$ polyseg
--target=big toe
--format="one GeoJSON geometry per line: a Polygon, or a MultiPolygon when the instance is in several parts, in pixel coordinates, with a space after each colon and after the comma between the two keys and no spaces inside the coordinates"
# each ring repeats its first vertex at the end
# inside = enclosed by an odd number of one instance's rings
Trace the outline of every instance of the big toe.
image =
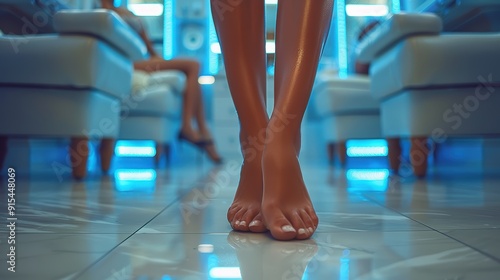
{"type": "Polygon", "coordinates": [[[270,231],[273,238],[284,241],[289,240],[295,239],[297,235],[297,230],[293,227],[291,222],[283,215],[284,214],[280,212],[270,215],[270,217],[266,218],[266,223],[267,227],[270,231]]]}

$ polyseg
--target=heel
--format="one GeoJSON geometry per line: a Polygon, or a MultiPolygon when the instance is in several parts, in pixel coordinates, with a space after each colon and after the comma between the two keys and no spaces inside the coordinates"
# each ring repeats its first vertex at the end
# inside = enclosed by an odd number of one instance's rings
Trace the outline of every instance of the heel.
{"type": "Polygon", "coordinates": [[[192,139],[191,139],[181,131],[179,131],[178,138],[179,142],[185,141],[186,142],[197,147],[199,149],[204,149],[205,145],[206,145],[206,141],[200,140],[196,141],[192,139]]]}

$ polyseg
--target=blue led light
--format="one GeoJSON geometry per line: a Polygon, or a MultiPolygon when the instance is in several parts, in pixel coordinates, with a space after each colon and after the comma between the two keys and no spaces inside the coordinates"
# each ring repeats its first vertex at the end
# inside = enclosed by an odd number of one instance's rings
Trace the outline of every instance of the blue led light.
{"type": "Polygon", "coordinates": [[[343,256],[340,260],[340,264],[339,277],[340,280],[347,280],[349,279],[350,271],[350,251],[346,249],[346,250],[343,251],[343,256]]]}
{"type": "Polygon", "coordinates": [[[209,46],[208,50],[209,70],[210,74],[214,75],[218,73],[219,69],[219,65],[218,54],[215,53],[210,50],[210,45],[211,47],[213,43],[218,43],[218,38],[216,32],[215,26],[212,18],[211,9],[209,9],[210,13],[208,18],[209,22],[208,21],[209,31],[209,46]]]}
{"type": "Polygon", "coordinates": [[[389,176],[389,170],[387,169],[351,169],[347,171],[346,176],[348,180],[353,181],[379,181],[387,179],[389,176]]]}
{"type": "Polygon", "coordinates": [[[380,140],[349,140],[347,143],[347,155],[350,157],[380,157],[388,155],[388,150],[387,145],[385,140],[380,140]]]}
{"type": "Polygon", "coordinates": [[[400,0],[392,0],[392,12],[393,14],[397,14],[401,12],[401,9],[400,0]]]}
{"type": "Polygon", "coordinates": [[[174,45],[173,47],[174,39],[174,0],[165,0],[164,5],[164,24],[163,49],[163,57],[168,60],[173,58],[174,54],[174,45]]]}
{"type": "Polygon", "coordinates": [[[121,157],[152,157],[156,155],[156,145],[154,141],[137,141],[121,140],[116,143],[115,150],[115,155],[121,157]]]}
{"type": "Polygon", "coordinates": [[[336,0],[337,24],[337,33],[338,53],[338,57],[339,77],[347,77],[348,69],[347,39],[346,20],[345,4],[345,0],[336,0]]]}
{"type": "Polygon", "coordinates": [[[377,192],[383,192],[387,190],[388,186],[388,179],[390,173],[388,169],[351,169],[346,172],[346,177],[348,181],[348,192],[355,193],[364,191],[377,192]]]}
{"type": "Polygon", "coordinates": [[[155,189],[156,171],[152,169],[120,169],[115,171],[114,175],[115,179],[115,185],[117,190],[123,192],[135,191],[150,192],[154,192],[155,189]]]}

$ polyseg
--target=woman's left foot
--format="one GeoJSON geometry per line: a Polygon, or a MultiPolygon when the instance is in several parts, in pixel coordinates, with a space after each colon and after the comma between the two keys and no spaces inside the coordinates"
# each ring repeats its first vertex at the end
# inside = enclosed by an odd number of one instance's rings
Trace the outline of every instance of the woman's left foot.
{"type": "Polygon", "coordinates": [[[278,240],[307,239],[311,237],[315,231],[318,225],[318,219],[303,180],[295,146],[290,137],[276,136],[266,145],[262,159],[263,171],[263,179],[264,185],[263,189],[262,212],[266,226],[270,230],[273,237],[278,240]]]}

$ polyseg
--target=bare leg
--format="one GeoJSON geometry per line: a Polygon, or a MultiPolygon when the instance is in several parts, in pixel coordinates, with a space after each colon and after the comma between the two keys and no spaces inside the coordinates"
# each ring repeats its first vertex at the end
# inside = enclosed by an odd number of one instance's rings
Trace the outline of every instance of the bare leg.
{"type": "Polygon", "coordinates": [[[105,138],[101,140],[100,149],[101,168],[102,172],[106,174],[109,170],[111,165],[111,161],[114,154],[115,140],[110,138],[105,138]]]}
{"type": "Polygon", "coordinates": [[[426,176],[428,164],[428,157],[429,149],[427,145],[427,137],[412,137],[411,139],[410,158],[414,171],[415,176],[421,178],[426,176]]]}
{"type": "Polygon", "coordinates": [[[387,140],[388,150],[388,154],[390,169],[396,174],[398,174],[401,161],[400,159],[401,157],[401,149],[400,138],[388,138],[387,140]]]}
{"type": "Polygon", "coordinates": [[[2,169],[7,155],[8,147],[8,138],[5,136],[0,136],[0,170],[2,169]]]}
{"type": "Polygon", "coordinates": [[[279,240],[304,239],[311,237],[318,225],[318,218],[315,212],[304,183],[297,155],[297,139],[300,135],[300,127],[313,85],[321,52],[330,24],[333,8],[333,0],[316,0],[312,1],[294,0],[282,1],[278,4],[276,54],[275,97],[275,107],[267,129],[266,145],[263,156],[263,168],[264,188],[262,210],[265,222],[273,237],[279,240]]]}
{"type": "Polygon", "coordinates": [[[346,141],[340,141],[337,145],[337,150],[339,158],[339,161],[342,167],[344,167],[346,163],[347,155],[347,150],[346,141]]]}
{"type": "Polygon", "coordinates": [[[198,62],[191,60],[180,59],[166,60],[154,59],[156,60],[150,60],[138,62],[134,65],[135,69],[142,70],[150,73],[153,72],[165,70],[178,70],[184,72],[186,76],[186,87],[183,96],[183,101],[182,120],[181,129],[183,132],[194,140],[200,140],[200,136],[192,126],[191,122],[195,115],[195,111],[201,97],[201,89],[198,80],[199,70],[200,66],[198,62]]]}
{"type": "MultiPolygon", "coordinates": [[[[190,141],[195,142],[210,138],[210,134],[206,122],[203,107],[203,103],[201,93],[201,87],[198,81],[200,68],[200,65],[197,61],[185,59],[180,59],[166,60],[157,59],[138,62],[134,65],[135,69],[142,70],[150,73],[152,72],[166,70],[178,70],[184,72],[187,78],[186,88],[183,94],[183,105],[181,131],[190,141]],[[193,128],[191,122],[195,118],[197,121],[198,131],[193,128]]],[[[212,160],[217,161],[221,159],[217,152],[214,145],[210,145],[205,148],[208,154],[212,160]]]]}
{"type": "Polygon", "coordinates": [[[211,5],[214,21],[219,37],[223,53],[228,82],[231,93],[241,125],[240,139],[244,158],[238,188],[233,202],[228,211],[227,218],[234,230],[262,232],[265,228],[260,214],[263,188],[262,169],[262,155],[268,118],[265,103],[266,79],[266,67],[264,13],[264,0],[251,0],[239,1],[232,6],[217,0],[212,0],[211,5]]]}
{"type": "Polygon", "coordinates": [[[82,137],[73,137],[70,141],[70,159],[72,166],[72,173],[74,178],[79,180],[84,178],[87,173],[87,164],[89,153],[88,142],[88,138],[82,137]]]}

